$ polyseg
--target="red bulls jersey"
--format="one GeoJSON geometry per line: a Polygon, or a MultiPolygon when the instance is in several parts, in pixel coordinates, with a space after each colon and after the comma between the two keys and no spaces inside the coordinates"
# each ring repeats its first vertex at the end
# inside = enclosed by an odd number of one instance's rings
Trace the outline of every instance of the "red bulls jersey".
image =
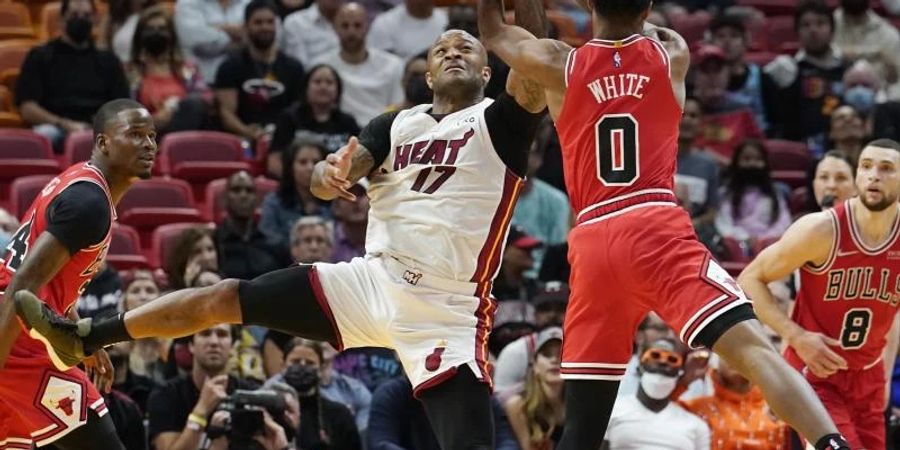
{"type": "Polygon", "coordinates": [[[602,205],[643,194],[664,195],[671,200],[676,166],[677,144],[681,110],[671,86],[668,54],[658,41],[638,34],[621,41],[592,40],[569,54],[566,66],[566,92],[562,109],[556,123],[562,149],[566,185],[575,213],[580,216],[602,205]]]}
{"type": "MultiPolygon", "coordinates": [[[[820,267],[805,266],[800,272],[801,287],[792,315],[793,320],[806,330],[822,333],[840,341],[842,346],[834,350],[848,361],[849,369],[865,369],[879,362],[900,300],[900,242],[897,238],[900,227],[900,216],[895,222],[889,236],[884,244],[876,248],[867,247],[862,241],[849,202],[844,202],[829,211],[834,223],[836,237],[829,260],[820,267]]],[[[803,363],[792,349],[788,349],[787,357],[797,367],[802,367],[803,363]]]]}
{"type": "MultiPolygon", "coordinates": [[[[0,291],[4,290],[11,280],[13,275],[28,255],[28,251],[47,226],[47,210],[57,195],[76,182],[91,182],[101,186],[109,199],[109,189],[105,179],[97,168],[88,163],[79,163],[69,168],[49,182],[39,194],[21,220],[22,224],[5,249],[0,252],[0,291]]],[[[92,247],[84,249],[73,255],[69,262],[36,294],[58,313],[63,314],[74,304],[88,283],[97,271],[108,248],[112,231],[108,231],[104,239],[92,247]]],[[[115,221],[115,208],[110,198],[111,219],[115,221]]]]}

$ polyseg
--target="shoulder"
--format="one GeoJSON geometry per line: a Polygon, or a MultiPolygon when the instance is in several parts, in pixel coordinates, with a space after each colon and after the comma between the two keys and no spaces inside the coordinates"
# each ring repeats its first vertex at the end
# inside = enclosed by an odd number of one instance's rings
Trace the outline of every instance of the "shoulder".
{"type": "Polygon", "coordinates": [[[834,234],[834,229],[835,213],[831,210],[826,210],[805,215],[796,220],[790,227],[793,233],[804,237],[810,240],[830,239],[834,234]]]}
{"type": "Polygon", "coordinates": [[[512,415],[520,412],[524,406],[525,401],[522,394],[515,394],[510,397],[503,405],[504,409],[508,415],[512,415]]]}
{"type": "Polygon", "coordinates": [[[303,72],[304,70],[302,63],[293,57],[279,50],[277,54],[277,63],[279,63],[285,67],[290,70],[299,72],[303,72]]]}
{"type": "Polygon", "coordinates": [[[370,52],[373,61],[378,61],[379,64],[384,64],[397,65],[402,67],[403,63],[402,59],[395,55],[386,51],[373,47],[369,47],[368,51],[370,52]]]}

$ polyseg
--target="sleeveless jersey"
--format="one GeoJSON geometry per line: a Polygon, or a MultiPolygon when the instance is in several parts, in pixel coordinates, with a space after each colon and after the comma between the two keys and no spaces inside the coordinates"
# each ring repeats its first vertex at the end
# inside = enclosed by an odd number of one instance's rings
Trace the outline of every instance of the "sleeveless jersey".
{"type": "Polygon", "coordinates": [[[484,111],[494,100],[486,99],[480,103],[448,115],[438,122],[427,113],[432,105],[421,105],[399,112],[391,127],[391,150],[382,165],[373,171],[367,193],[370,199],[370,207],[366,245],[368,254],[391,256],[410,266],[444,279],[479,283],[492,281],[497,272],[515,203],[522,186],[522,179],[509,170],[495,150],[488,131],[484,111]]]}
{"type": "MultiPolygon", "coordinates": [[[[97,168],[88,163],[79,163],[69,168],[49,182],[39,194],[21,220],[22,224],[4,250],[0,254],[0,291],[4,290],[11,280],[13,275],[28,255],[29,250],[40,235],[47,229],[47,210],[58,195],[66,188],[77,182],[90,182],[99,185],[110,199],[111,221],[115,219],[115,209],[110,196],[106,180],[97,168]]],[[[100,243],[77,252],[37,294],[42,299],[58,313],[64,315],[75,302],[97,271],[107,251],[111,237],[111,222],[110,229],[100,243]]]]}
{"type": "MultiPolygon", "coordinates": [[[[793,320],[806,330],[822,333],[840,341],[841,348],[831,347],[846,360],[850,369],[866,369],[879,362],[900,300],[900,242],[897,238],[900,227],[900,217],[895,221],[889,237],[884,244],[877,248],[871,248],[863,244],[854,221],[852,209],[848,200],[829,211],[835,231],[835,239],[829,259],[820,267],[804,266],[800,272],[800,288],[792,316],[793,320]]],[[[800,361],[793,349],[789,348],[787,357],[795,362],[800,361]]]]}
{"type": "Polygon", "coordinates": [[[567,88],[562,109],[556,123],[562,149],[566,185],[574,211],[579,217],[601,205],[644,194],[672,196],[681,110],[671,86],[668,54],[659,42],[641,35],[633,35],[622,41],[593,40],[569,53],[565,74],[567,88]]]}

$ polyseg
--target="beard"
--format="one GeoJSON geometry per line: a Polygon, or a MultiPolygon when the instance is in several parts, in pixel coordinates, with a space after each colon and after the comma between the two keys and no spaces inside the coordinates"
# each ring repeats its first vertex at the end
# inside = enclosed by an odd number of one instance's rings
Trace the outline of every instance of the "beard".
{"type": "Polygon", "coordinates": [[[883,198],[879,201],[875,202],[871,202],[867,200],[866,195],[860,195],[859,198],[864,207],[870,211],[875,212],[879,212],[885,210],[897,202],[897,197],[893,196],[883,195],[883,198]]]}
{"type": "Polygon", "coordinates": [[[473,99],[479,96],[483,95],[484,83],[480,77],[474,77],[470,78],[454,78],[433,84],[433,91],[435,95],[453,98],[466,99],[473,99]]]}
{"type": "Polygon", "coordinates": [[[271,34],[265,33],[267,34],[255,35],[249,37],[250,42],[253,47],[260,51],[265,51],[271,48],[274,44],[275,40],[275,36],[271,34]]]}

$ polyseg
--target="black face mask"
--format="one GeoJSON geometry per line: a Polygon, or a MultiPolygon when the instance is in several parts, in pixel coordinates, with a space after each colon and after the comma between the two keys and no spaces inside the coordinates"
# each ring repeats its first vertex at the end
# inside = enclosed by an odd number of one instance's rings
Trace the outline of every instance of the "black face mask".
{"type": "Polygon", "coordinates": [[[296,390],[301,398],[313,397],[317,391],[319,380],[319,374],[317,369],[310,366],[298,364],[293,364],[284,371],[283,376],[285,382],[296,390]]]}
{"type": "Polygon", "coordinates": [[[761,185],[765,182],[767,174],[767,170],[763,168],[739,168],[737,171],[737,176],[741,179],[745,180],[749,184],[757,185],[761,185]]]}
{"type": "Polygon", "coordinates": [[[407,81],[404,87],[405,98],[413,105],[423,104],[427,104],[432,102],[433,95],[425,80],[424,74],[410,77],[407,81]]]}
{"type": "Polygon", "coordinates": [[[93,24],[91,20],[83,17],[73,17],[66,21],[66,35],[75,42],[80,44],[85,42],[90,36],[93,24]]]}
{"type": "Polygon", "coordinates": [[[168,50],[170,40],[168,35],[162,32],[156,31],[148,31],[142,35],[142,45],[150,55],[157,56],[168,50]]]}
{"type": "Polygon", "coordinates": [[[869,9],[870,4],[869,0],[841,0],[841,6],[846,13],[852,15],[859,15],[863,13],[869,9]]]}

